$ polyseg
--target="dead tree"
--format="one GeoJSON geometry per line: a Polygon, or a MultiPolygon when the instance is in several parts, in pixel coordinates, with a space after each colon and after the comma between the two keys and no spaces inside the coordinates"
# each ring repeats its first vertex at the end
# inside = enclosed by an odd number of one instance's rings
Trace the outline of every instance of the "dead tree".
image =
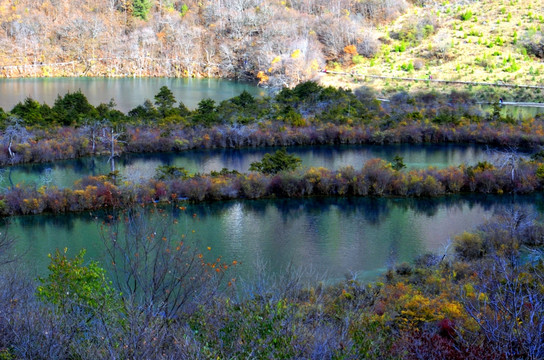
{"type": "Polygon", "coordinates": [[[544,358],[544,296],[538,285],[544,280],[542,273],[536,267],[520,265],[519,263],[497,256],[487,265],[477,270],[479,281],[473,293],[465,293],[462,302],[466,311],[480,327],[479,331],[487,341],[498,354],[503,354],[508,358],[540,359],[544,358]]]}
{"type": "Polygon", "coordinates": [[[125,133],[122,129],[113,125],[109,125],[102,128],[100,139],[104,143],[105,147],[109,149],[109,156],[108,161],[110,164],[110,170],[113,178],[115,179],[115,174],[116,170],[115,165],[115,157],[119,156],[118,148],[120,143],[124,143],[126,141],[121,140],[125,133]]]}
{"type": "Polygon", "coordinates": [[[91,143],[91,150],[92,154],[96,154],[96,148],[98,137],[99,139],[100,132],[103,128],[105,126],[104,121],[98,121],[90,119],[85,120],[83,128],[82,126],[82,131],[85,136],[88,136],[91,143]]]}
{"type": "Polygon", "coordinates": [[[17,155],[14,149],[15,144],[23,144],[27,142],[33,137],[23,125],[21,119],[15,117],[11,117],[8,121],[8,125],[4,132],[4,139],[8,146],[8,152],[12,164],[16,163],[17,155]]]}
{"type": "Polygon", "coordinates": [[[487,152],[493,160],[492,161],[494,165],[498,168],[502,169],[506,169],[511,173],[510,177],[513,184],[515,179],[522,175],[520,166],[527,156],[522,155],[515,147],[511,147],[503,151],[493,150],[487,150],[487,152]]]}
{"type": "Polygon", "coordinates": [[[123,310],[125,332],[124,341],[127,347],[127,352],[138,358],[154,358],[158,356],[156,352],[163,345],[171,342],[171,336],[176,332],[170,328],[183,325],[187,315],[197,310],[199,306],[209,303],[216,297],[226,270],[226,265],[218,261],[211,263],[206,262],[196,248],[188,245],[189,240],[180,238],[173,226],[172,218],[167,214],[159,210],[138,210],[125,211],[120,216],[112,216],[102,230],[106,253],[107,263],[111,264],[110,273],[114,285],[120,293],[120,299],[123,310]]]}
{"type": "Polygon", "coordinates": [[[14,254],[13,250],[13,246],[15,241],[14,237],[9,235],[9,222],[6,220],[4,228],[0,232],[0,266],[17,261],[19,257],[14,254]]]}

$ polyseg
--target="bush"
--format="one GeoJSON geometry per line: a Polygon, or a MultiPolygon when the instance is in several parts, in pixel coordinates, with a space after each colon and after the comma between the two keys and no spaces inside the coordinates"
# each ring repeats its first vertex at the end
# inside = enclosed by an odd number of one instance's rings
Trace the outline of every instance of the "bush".
{"type": "Polygon", "coordinates": [[[410,72],[414,71],[414,65],[412,61],[408,62],[410,63],[405,63],[401,65],[401,68],[403,71],[410,72]]]}
{"type": "Polygon", "coordinates": [[[376,36],[373,31],[369,29],[365,29],[362,36],[359,40],[357,44],[357,53],[365,57],[370,58],[375,56],[379,50],[380,44],[376,36]]]}
{"type": "Polygon", "coordinates": [[[467,21],[471,19],[473,15],[472,11],[471,10],[467,10],[460,15],[460,19],[463,21],[467,21]]]}
{"type": "Polygon", "coordinates": [[[413,270],[411,265],[407,263],[402,263],[397,266],[395,270],[398,275],[404,276],[408,276],[412,274],[413,270]]]}
{"type": "Polygon", "coordinates": [[[364,59],[364,57],[360,55],[354,55],[352,58],[352,60],[353,64],[357,65],[363,63],[364,59]]]}
{"type": "Polygon", "coordinates": [[[404,41],[400,41],[400,43],[394,45],[393,51],[398,52],[404,52],[406,49],[408,45],[408,43],[404,41]]]}
{"type": "Polygon", "coordinates": [[[416,46],[424,39],[435,33],[436,30],[439,26],[439,22],[435,16],[426,16],[422,18],[420,17],[414,17],[408,20],[399,32],[391,33],[391,37],[394,39],[400,40],[408,43],[412,46],[416,46]]]}
{"type": "Polygon", "coordinates": [[[265,154],[263,158],[260,162],[254,162],[250,164],[249,171],[255,171],[260,172],[264,174],[275,174],[282,171],[290,171],[294,170],[301,165],[301,159],[293,155],[287,153],[285,149],[281,149],[272,154],[265,154]]]}
{"type": "Polygon", "coordinates": [[[482,258],[486,251],[485,251],[483,239],[479,235],[471,233],[465,232],[464,233],[455,237],[454,241],[454,245],[455,251],[458,257],[463,260],[473,260],[477,259],[482,258]]]}
{"type": "Polygon", "coordinates": [[[85,250],[80,251],[73,259],[69,259],[66,255],[67,249],[62,253],[57,249],[54,255],[50,255],[51,262],[48,268],[50,272],[48,277],[40,279],[42,285],[38,287],[38,298],[47,303],[51,303],[57,306],[61,312],[90,312],[91,315],[96,312],[104,310],[104,308],[113,306],[115,299],[115,294],[113,289],[107,281],[104,269],[98,266],[98,263],[94,262],[84,265],[84,258],[85,250]]]}
{"type": "Polygon", "coordinates": [[[156,168],[156,173],[155,178],[159,180],[169,180],[177,178],[188,179],[189,175],[188,171],[184,168],[171,165],[161,165],[156,168]]]}
{"type": "Polygon", "coordinates": [[[422,70],[425,65],[424,61],[421,59],[417,59],[413,61],[413,66],[415,70],[422,70]]]}

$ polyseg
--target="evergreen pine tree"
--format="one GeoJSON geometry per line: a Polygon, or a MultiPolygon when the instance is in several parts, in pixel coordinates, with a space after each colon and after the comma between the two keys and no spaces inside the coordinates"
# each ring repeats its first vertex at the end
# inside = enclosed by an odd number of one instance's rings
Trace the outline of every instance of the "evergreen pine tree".
{"type": "Polygon", "coordinates": [[[142,19],[143,20],[147,20],[148,13],[151,8],[152,4],[150,0],[133,0],[133,15],[142,19]]]}

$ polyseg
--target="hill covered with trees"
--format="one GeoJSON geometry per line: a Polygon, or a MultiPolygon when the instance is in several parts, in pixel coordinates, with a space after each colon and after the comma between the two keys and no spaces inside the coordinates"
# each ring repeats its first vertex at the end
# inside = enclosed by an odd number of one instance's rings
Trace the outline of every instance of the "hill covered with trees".
{"type": "MultiPolygon", "coordinates": [[[[355,71],[362,74],[394,76],[427,77],[432,74],[446,79],[534,84],[542,84],[544,48],[543,23],[544,10],[540,1],[498,0],[436,2],[427,0],[266,0],[232,0],[210,1],[180,0],[1,0],[0,5],[0,77],[49,76],[204,76],[257,80],[270,86],[291,86],[314,77],[322,69],[355,71]]],[[[377,82],[376,87],[387,88],[390,84],[377,82]]]]}
{"type": "MultiPolygon", "coordinates": [[[[507,84],[544,86],[544,58],[544,4],[541,0],[511,1],[482,0],[478,1],[445,1],[424,6],[409,6],[404,13],[393,21],[376,26],[372,31],[372,36],[377,39],[373,54],[362,51],[360,44],[355,47],[346,46],[339,60],[329,62],[328,70],[365,75],[369,85],[383,92],[382,96],[387,97],[389,93],[398,91],[433,90],[443,92],[446,86],[451,89],[451,84],[424,82],[397,82],[391,78],[410,78],[470,82],[456,86],[473,92],[485,89],[488,94],[484,101],[501,97],[524,101],[532,97],[514,92],[511,88],[504,91],[489,87],[479,88],[477,83],[507,84]],[[385,77],[380,79],[372,76],[385,77]]],[[[344,86],[361,86],[352,79],[343,77],[327,77],[325,83],[344,86]]],[[[543,88],[533,88],[530,92],[534,95],[540,94],[543,88]]]]}
{"type": "Polygon", "coordinates": [[[289,1],[235,0],[209,1],[181,0],[17,0],[2,0],[0,4],[0,74],[5,77],[40,76],[206,76],[251,79],[260,79],[274,85],[290,85],[311,77],[329,61],[335,61],[341,57],[345,46],[357,44],[359,48],[374,47],[368,35],[376,25],[397,18],[407,7],[405,0],[326,1],[320,0],[293,0],[289,1]]]}

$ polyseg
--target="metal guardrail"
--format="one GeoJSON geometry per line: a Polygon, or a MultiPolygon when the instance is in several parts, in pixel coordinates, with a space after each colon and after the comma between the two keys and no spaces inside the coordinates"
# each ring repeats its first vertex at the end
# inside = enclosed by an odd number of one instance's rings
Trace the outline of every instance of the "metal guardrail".
{"type": "MultiPolygon", "coordinates": [[[[520,107],[529,107],[544,108],[544,103],[524,102],[510,102],[504,101],[500,104],[503,105],[510,105],[520,107]]],[[[488,104],[486,105],[495,104],[492,102],[480,102],[477,104],[488,104]]]]}
{"type": "Polygon", "coordinates": [[[451,80],[429,79],[402,77],[385,76],[377,75],[372,75],[356,73],[341,72],[331,71],[322,71],[326,74],[342,75],[365,78],[386,79],[406,81],[426,82],[445,83],[451,84],[474,85],[492,86],[503,87],[521,88],[540,89],[544,89],[544,86],[536,85],[512,84],[499,82],[495,83],[485,82],[475,82],[465,81],[451,80]]]}

